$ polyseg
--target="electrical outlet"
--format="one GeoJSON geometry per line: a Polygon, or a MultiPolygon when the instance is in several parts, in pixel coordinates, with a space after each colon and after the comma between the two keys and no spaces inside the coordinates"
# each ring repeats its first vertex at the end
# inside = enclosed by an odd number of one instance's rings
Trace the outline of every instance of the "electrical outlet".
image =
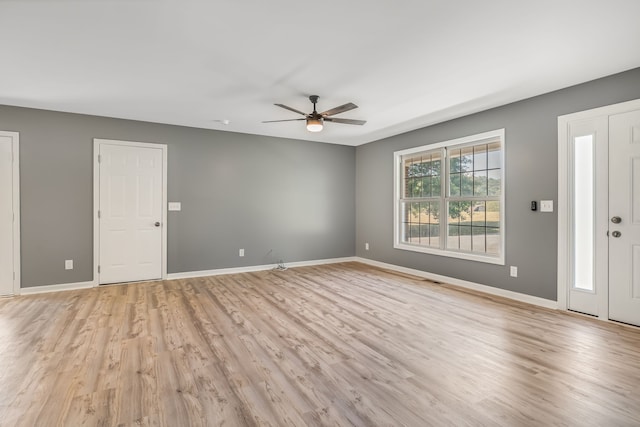
{"type": "Polygon", "coordinates": [[[510,276],[513,277],[518,277],[518,267],[516,266],[510,266],[510,276]]]}
{"type": "Polygon", "coordinates": [[[72,270],[73,268],[73,260],[65,260],[65,270],[72,270]]]}
{"type": "Polygon", "coordinates": [[[243,249],[239,249],[239,255],[240,257],[244,257],[245,255],[245,250],[243,249]]]}
{"type": "Polygon", "coordinates": [[[368,251],[369,249],[369,243],[365,243],[365,250],[368,251]]]}

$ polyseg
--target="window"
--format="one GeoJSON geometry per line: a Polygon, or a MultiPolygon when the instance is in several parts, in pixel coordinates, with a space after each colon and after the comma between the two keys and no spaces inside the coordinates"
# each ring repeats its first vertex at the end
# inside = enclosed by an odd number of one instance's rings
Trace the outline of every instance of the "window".
{"type": "Polygon", "coordinates": [[[504,129],[477,135],[400,151],[394,153],[395,181],[394,247],[402,249],[499,264],[504,264],[504,129]]]}

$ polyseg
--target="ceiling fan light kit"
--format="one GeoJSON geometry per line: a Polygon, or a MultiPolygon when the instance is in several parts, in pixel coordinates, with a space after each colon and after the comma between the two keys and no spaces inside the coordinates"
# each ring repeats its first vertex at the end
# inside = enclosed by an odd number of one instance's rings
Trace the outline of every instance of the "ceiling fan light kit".
{"type": "Polygon", "coordinates": [[[316,112],[316,104],[319,98],[319,95],[311,95],[309,98],[313,105],[313,112],[308,114],[288,106],[281,104],[273,104],[275,105],[288,110],[305,116],[305,118],[265,121],[263,123],[281,122],[288,121],[298,121],[305,120],[307,130],[311,132],[318,132],[322,131],[325,121],[344,124],[359,125],[363,125],[367,122],[363,120],[335,118],[330,117],[359,107],[351,102],[320,113],[316,112]]]}
{"type": "Polygon", "coordinates": [[[323,120],[321,119],[309,118],[306,121],[306,127],[309,132],[318,132],[322,131],[323,127],[323,120]]]}

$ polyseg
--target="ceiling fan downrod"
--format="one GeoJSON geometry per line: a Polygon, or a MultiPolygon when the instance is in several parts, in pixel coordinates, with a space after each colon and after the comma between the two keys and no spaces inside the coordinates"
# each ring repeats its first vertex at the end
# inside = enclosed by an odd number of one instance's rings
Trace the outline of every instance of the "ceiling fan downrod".
{"type": "Polygon", "coordinates": [[[309,95],[309,100],[312,102],[313,106],[313,113],[311,114],[317,114],[316,108],[316,104],[319,98],[319,96],[317,95],[311,95],[310,97],[309,95]]]}

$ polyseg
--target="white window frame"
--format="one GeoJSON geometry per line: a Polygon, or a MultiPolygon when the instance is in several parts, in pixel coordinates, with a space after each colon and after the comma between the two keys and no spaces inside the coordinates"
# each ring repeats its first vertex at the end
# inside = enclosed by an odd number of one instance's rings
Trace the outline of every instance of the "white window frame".
{"type": "Polygon", "coordinates": [[[505,265],[506,217],[506,211],[505,196],[506,192],[505,167],[506,149],[505,128],[427,145],[407,149],[394,152],[394,188],[393,192],[394,214],[394,248],[398,249],[481,262],[501,265],[505,265]],[[409,244],[401,241],[401,201],[403,176],[402,161],[403,157],[421,152],[442,149],[443,154],[441,172],[441,180],[443,187],[443,194],[440,199],[441,210],[446,209],[447,203],[450,199],[449,194],[449,180],[448,149],[478,144],[484,140],[498,138],[501,142],[501,161],[500,165],[501,183],[501,190],[499,198],[500,206],[500,252],[498,256],[447,249],[445,247],[448,225],[447,220],[448,216],[443,215],[443,221],[440,225],[441,234],[440,238],[442,243],[440,248],[429,247],[409,244]]]}

